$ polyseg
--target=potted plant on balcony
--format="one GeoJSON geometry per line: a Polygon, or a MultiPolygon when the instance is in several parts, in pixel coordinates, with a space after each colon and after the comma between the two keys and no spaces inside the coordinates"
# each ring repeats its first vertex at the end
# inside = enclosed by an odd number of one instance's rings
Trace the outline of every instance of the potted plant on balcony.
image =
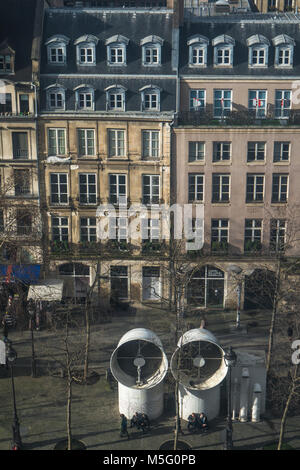
{"type": "Polygon", "coordinates": [[[226,241],[213,241],[212,244],[212,253],[227,253],[228,251],[228,242],[226,241]]]}
{"type": "Polygon", "coordinates": [[[245,252],[250,253],[256,252],[260,252],[262,248],[261,242],[257,240],[251,241],[252,240],[247,240],[245,244],[245,252]]]}

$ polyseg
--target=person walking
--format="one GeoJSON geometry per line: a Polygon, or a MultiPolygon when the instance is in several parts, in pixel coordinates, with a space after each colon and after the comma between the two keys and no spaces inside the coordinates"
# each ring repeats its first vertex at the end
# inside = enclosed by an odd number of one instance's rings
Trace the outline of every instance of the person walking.
{"type": "Polygon", "coordinates": [[[120,414],[121,421],[120,436],[121,437],[125,437],[126,435],[129,440],[130,438],[127,428],[127,419],[124,414],[120,414]]]}

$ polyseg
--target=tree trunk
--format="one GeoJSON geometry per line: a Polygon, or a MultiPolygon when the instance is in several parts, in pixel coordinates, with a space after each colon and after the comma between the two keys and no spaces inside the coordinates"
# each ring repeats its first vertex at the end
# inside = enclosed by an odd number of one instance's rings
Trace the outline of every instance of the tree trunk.
{"type": "Polygon", "coordinates": [[[84,375],[83,379],[85,383],[87,381],[88,373],[89,356],[90,336],[90,323],[89,306],[87,302],[86,303],[85,308],[86,328],[86,337],[85,354],[84,371],[84,375]]]}
{"type": "Polygon", "coordinates": [[[284,410],[281,420],[280,427],[280,433],[277,450],[281,450],[284,436],[287,418],[289,407],[293,396],[295,391],[296,385],[298,366],[297,364],[294,369],[293,376],[291,377],[292,383],[288,397],[284,410]]]}
{"type": "Polygon", "coordinates": [[[179,425],[179,393],[178,387],[179,389],[178,383],[178,379],[176,379],[175,392],[175,406],[176,418],[175,422],[174,441],[174,450],[177,450],[178,443],[179,425]]]}
{"type": "Polygon", "coordinates": [[[266,361],[266,372],[267,376],[268,376],[270,368],[272,356],[273,349],[274,333],[277,313],[278,301],[278,291],[280,287],[281,264],[281,260],[280,256],[279,256],[276,274],[275,289],[274,297],[273,301],[273,305],[271,321],[269,332],[268,349],[266,361]]]}
{"type": "Polygon", "coordinates": [[[67,433],[68,445],[67,450],[72,450],[72,440],[71,421],[71,413],[72,393],[72,382],[71,373],[69,369],[68,372],[67,393],[67,433]]]}

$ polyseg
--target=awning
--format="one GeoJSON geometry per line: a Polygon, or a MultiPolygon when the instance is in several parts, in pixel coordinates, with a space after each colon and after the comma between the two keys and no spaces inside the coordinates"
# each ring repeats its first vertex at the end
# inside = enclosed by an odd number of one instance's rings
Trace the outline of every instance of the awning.
{"type": "Polygon", "coordinates": [[[28,293],[27,300],[32,299],[35,301],[41,300],[42,301],[61,301],[63,293],[63,289],[64,281],[62,280],[52,279],[50,280],[46,280],[38,284],[30,285],[28,293]]]}
{"type": "Polygon", "coordinates": [[[33,283],[39,280],[41,265],[15,265],[9,264],[11,265],[0,265],[0,279],[4,282],[8,283],[11,282],[22,281],[28,283],[33,283]]]}

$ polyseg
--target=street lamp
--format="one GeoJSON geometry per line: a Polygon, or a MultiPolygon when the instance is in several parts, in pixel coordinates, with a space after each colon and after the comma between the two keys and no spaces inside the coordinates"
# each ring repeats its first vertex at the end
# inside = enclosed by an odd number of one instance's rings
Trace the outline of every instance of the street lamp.
{"type": "Polygon", "coordinates": [[[237,277],[239,281],[236,289],[237,297],[237,304],[236,323],[236,328],[237,330],[240,329],[240,316],[241,296],[241,291],[242,289],[241,280],[240,276],[243,271],[239,266],[234,265],[230,265],[228,269],[230,271],[229,272],[233,273],[238,276],[237,277]]]}
{"type": "Polygon", "coordinates": [[[35,357],[34,338],[34,327],[33,329],[34,323],[34,318],[36,313],[35,306],[33,303],[32,299],[30,299],[29,302],[28,308],[28,312],[30,320],[31,340],[32,351],[31,364],[31,374],[34,379],[36,376],[36,361],[35,357]]]}
{"type": "Polygon", "coordinates": [[[231,400],[231,368],[235,365],[237,357],[234,351],[230,345],[229,350],[225,352],[224,359],[226,364],[228,368],[228,388],[227,393],[228,391],[227,398],[227,416],[226,435],[226,439],[224,445],[224,450],[229,450],[233,449],[232,431],[231,400]]]}
{"type": "Polygon", "coordinates": [[[11,345],[12,343],[11,340],[8,344],[7,360],[11,370],[11,377],[12,391],[13,403],[14,415],[12,428],[13,434],[13,444],[12,448],[15,450],[20,450],[22,447],[22,443],[20,433],[20,429],[19,422],[17,414],[16,403],[15,393],[14,378],[13,368],[17,358],[17,354],[15,350],[14,350],[11,345]]]}

